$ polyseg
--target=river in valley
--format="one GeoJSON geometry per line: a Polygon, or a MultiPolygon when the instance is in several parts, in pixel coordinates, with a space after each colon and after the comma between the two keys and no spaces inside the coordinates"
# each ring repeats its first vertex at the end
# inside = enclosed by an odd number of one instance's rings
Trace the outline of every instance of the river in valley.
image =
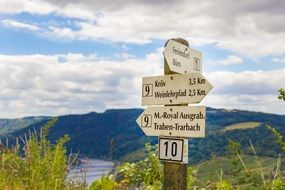
{"type": "Polygon", "coordinates": [[[81,181],[81,182],[85,180],[88,185],[91,185],[94,180],[98,179],[102,176],[107,174],[111,172],[114,168],[115,167],[113,162],[106,161],[102,160],[94,159],[81,159],[81,164],[71,170],[70,171],[68,176],[69,180],[71,180],[75,182],[77,181],[81,181]]]}

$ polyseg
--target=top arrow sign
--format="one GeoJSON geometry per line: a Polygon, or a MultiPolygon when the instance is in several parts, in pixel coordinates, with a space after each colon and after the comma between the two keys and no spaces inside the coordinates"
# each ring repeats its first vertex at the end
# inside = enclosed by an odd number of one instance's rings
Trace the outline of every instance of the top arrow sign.
{"type": "Polygon", "coordinates": [[[184,45],[173,40],[169,40],[167,44],[163,53],[171,71],[182,74],[185,73],[201,73],[202,67],[202,53],[198,51],[184,45]]]}

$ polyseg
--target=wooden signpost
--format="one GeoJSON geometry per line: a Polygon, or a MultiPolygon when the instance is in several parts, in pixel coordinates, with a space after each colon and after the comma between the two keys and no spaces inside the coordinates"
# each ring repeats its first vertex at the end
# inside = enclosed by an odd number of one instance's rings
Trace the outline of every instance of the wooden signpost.
{"type": "Polygon", "coordinates": [[[206,110],[204,106],[188,106],[188,103],[199,103],[208,93],[212,89],[212,85],[201,75],[202,67],[202,56],[201,52],[190,48],[188,42],[183,39],[179,38],[167,41],[164,52],[164,76],[148,77],[143,77],[142,92],[142,105],[165,105],[165,107],[149,107],[140,115],[136,121],[147,136],[159,136],[159,159],[164,162],[164,179],[163,190],[187,190],[187,175],[188,153],[188,137],[205,137],[205,128],[206,110]]]}

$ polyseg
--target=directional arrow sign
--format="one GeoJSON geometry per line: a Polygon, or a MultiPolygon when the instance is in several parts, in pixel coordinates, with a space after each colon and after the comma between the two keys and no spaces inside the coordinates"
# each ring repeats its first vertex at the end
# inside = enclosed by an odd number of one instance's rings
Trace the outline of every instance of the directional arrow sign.
{"type": "Polygon", "coordinates": [[[152,77],[144,77],[142,87],[142,106],[149,105],[167,105],[180,104],[195,103],[199,103],[208,93],[212,89],[212,85],[199,73],[191,73],[187,74],[180,74],[168,75],[152,77]]]}
{"type": "Polygon", "coordinates": [[[204,106],[167,106],[165,107],[149,107],[138,117],[136,121],[143,131],[147,136],[165,136],[186,137],[205,137],[205,124],[206,112],[204,106]]]}
{"type": "Polygon", "coordinates": [[[169,40],[167,44],[163,53],[166,60],[169,66],[170,70],[174,72],[183,74],[184,73],[192,73],[196,72],[201,73],[202,68],[202,53],[196,50],[190,48],[184,45],[173,40],[169,40]]]}

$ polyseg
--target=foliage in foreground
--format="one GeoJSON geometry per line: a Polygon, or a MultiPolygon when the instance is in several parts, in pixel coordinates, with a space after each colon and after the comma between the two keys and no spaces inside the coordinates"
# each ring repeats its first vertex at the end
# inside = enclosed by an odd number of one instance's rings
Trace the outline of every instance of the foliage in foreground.
{"type": "Polygon", "coordinates": [[[17,142],[14,147],[10,148],[0,145],[0,185],[1,189],[6,190],[56,190],[75,189],[75,187],[71,187],[67,182],[68,166],[66,155],[66,150],[64,145],[69,139],[68,135],[57,140],[56,144],[54,146],[46,139],[50,128],[54,125],[57,120],[55,117],[49,121],[41,130],[40,135],[30,133],[28,137],[20,138],[21,143],[17,142]]]}
{"type": "MultiPolygon", "coordinates": [[[[130,189],[153,190],[158,190],[162,189],[163,185],[163,167],[158,158],[157,153],[157,146],[151,146],[148,142],[145,147],[146,151],[146,157],[144,160],[132,163],[125,163],[117,169],[118,173],[115,178],[114,175],[103,176],[92,184],[90,190],[126,190],[130,189]]],[[[193,167],[189,167],[187,174],[188,174],[187,179],[187,188],[192,189],[196,188],[194,184],[196,180],[194,175],[197,171],[193,167]]],[[[213,185],[213,187],[224,187],[228,187],[228,184],[223,181],[213,185]]]]}
{"type": "MultiPolygon", "coordinates": [[[[0,149],[0,187],[4,190],[31,190],[48,190],[52,189],[57,190],[81,189],[100,190],[125,190],[129,189],[158,190],[162,189],[163,183],[163,168],[157,156],[157,148],[146,143],[146,159],[132,163],[125,163],[117,169],[114,174],[105,176],[96,181],[88,188],[82,184],[72,184],[67,181],[68,168],[69,166],[66,156],[66,151],[64,145],[69,139],[68,135],[59,139],[54,146],[46,138],[50,127],[57,121],[53,119],[42,128],[39,138],[36,134],[30,134],[29,138],[22,139],[23,147],[18,142],[13,148],[6,148],[2,146],[0,149]]],[[[199,188],[213,190],[230,190],[254,188],[267,190],[271,189],[280,190],[285,189],[284,177],[281,170],[281,156],[277,159],[276,165],[270,170],[274,172],[270,175],[265,173],[265,169],[258,158],[252,143],[251,148],[255,158],[255,162],[258,168],[254,170],[250,170],[243,158],[240,148],[240,144],[236,142],[230,141],[228,150],[230,151],[229,157],[232,163],[231,169],[229,173],[224,172],[222,167],[218,175],[218,180],[200,184],[197,175],[198,167],[188,167],[188,182],[187,186],[189,190],[199,188]]],[[[277,144],[281,146],[284,152],[285,143],[282,136],[273,127],[266,126],[275,135],[277,144]]]]}
{"type": "Polygon", "coordinates": [[[147,190],[157,190],[162,188],[162,166],[157,156],[157,148],[152,146],[147,142],[146,147],[146,157],[144,160],[133,163],[125,163],[117,169],[118,173],[116,177],[118,182],[115,182],[113,175],[105,176],[98,180],[94,182],[91,186],[91,190],[99,190],[104,189],[108,190],[115,189],[120,190],[137,188],[147,190]]]}
{"type": "Polygon", "coordinates": [[[285,93],[284,89],[280,88],[278,91],[280,95],[279,94],[278,99],[285,101],[285,93]]]}
{"type": "MultiPolygon", "coordinates": [[[[270,168],[271,173],[267,173],[265,168],[262,164],[255,151],[254,146],[250,143],[252,147],[248,147],[252,150],[255,164],[258,167],[254,169],[249,169],[248,165],[244,160],[240,148],[240,144],[236,142],[230,141],[228,146],[229,154],[229,158],[232,164],[230,171],[225,171],[228,173],[224,173],[222,166],[219,173],[217,173],[218,179],[217,181],[209,181],[205,184],[202,184],[197,177],[197,172],[199,168],[189,167],[188,170],[187,183],[188,190],[195,189],[222,190],[256,189],[273,190],[285,190],[285,183],[283,174],[281,168],[281,155],[277,160],[273,168],[270,168]]],[[[133,163],[124,163],[118,170],[118,174],[114,175],[104,176],[100,179],[94,182],[91,187],[92,190],[125,190],[129,189],[156,190],[162,189],[163,183],[163,168],[159,161],[156,152],[156,148],[146,144],[146,150],[147,154],[144,160],[133,163]]],[[[269,126],[266,127],[276,136],[276,142],[284,148],[285,143],[281,135],[276,130],[269,126]]]]}

